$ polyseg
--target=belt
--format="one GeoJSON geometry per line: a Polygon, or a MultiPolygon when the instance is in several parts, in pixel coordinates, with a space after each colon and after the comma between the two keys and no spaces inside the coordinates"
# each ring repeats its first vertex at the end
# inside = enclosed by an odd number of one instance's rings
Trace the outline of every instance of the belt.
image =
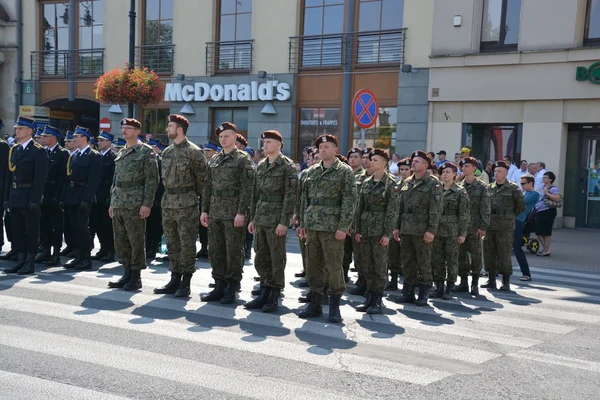
{"type": "Polygon", "coordinates": [[[512,215],[515,213],[511,210],[507,210],[504,209],[500,210],[491,210],[491,214],[494,215],[512,215]]]}
{"type": "Polygon", "coordinates": [[[31,183],[27,184],[18,184],[14,182],[13,182],[12,186],[14,189],[23,188],[31,188],[32,186],[32,184],[31,183]]]}
{"type": "Polygon", "coordinates": [[[70,183],[69,183],[71,187],[82,186],[87,186],[87,182],[80,182],[70,181],[70,183]]]}
{"type": "Polygon", "coordinates": [[[212,190],[212,195],[218,197],[234,197],[239,195],[239,190],[212,190]]]}
{"type": "Polygon", "coordinates": [[[165,189],[168,194],[183,194],[194,191],[196,189],[193,187],[183,187],[179,188],[167,188],[165,189]]]}
{"type": "Polygon", "coordinates": [[[132,181],[124,181],[116,182],[116,187],[123,188],[128,188],[139,187],[144,186],[144,181],[142,180],[136,180],[132,181]]]}
{"type": "Polygon", "coordinates": [[[418,209],[408,208],[405,214],[420,214],[422,215],[429,214],[429,210],[422,209],[418,209]]]}
{"type": "Polygon", "coordinates": [[[365,211],[372,212],[385,212],[387,209],[387,205],[371,205],[367,204],[365,208],[365,211]]]}
{"type": "Polygon", "coordinates": [[[309,204],[311,205],[332,206],[341,206],[341,200],[333,198],[312,198],[314,199],[309,199],[309,204]]]}
{"type": "Polygon", "coordinates": [[[258,197],[260,201],[269,202],[281,202],[284,200],[284,196],[278,195],[270,195],[272,196],[266,195],[262,195],[258,197]]]}

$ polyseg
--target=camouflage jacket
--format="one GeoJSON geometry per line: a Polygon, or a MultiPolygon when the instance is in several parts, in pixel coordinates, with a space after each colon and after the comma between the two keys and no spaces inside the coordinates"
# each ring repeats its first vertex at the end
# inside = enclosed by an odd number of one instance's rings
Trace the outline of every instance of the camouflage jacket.
{"type": "Polygon", "coordinates": [[[422,236],[427,232],[436,235],[443,207],[442,186],[439,180],[428,173],[421,179],[416,179],[414,175],[404,180],[400,188],[399,211],[399,217],[397,226],[401,234],[422,236]]]}
{"type": "Polygon", "coordinates": [[[514,230],[516,216],[525,211],[525,203],[524,196],[517,184],[506,180],[505,184],[499,185],[495,182],[489,185],[490,207],[490,223],[488,231],[499,232],[513,232],[514,230]]]}
{"type": "Polygon", "coordinates": [[[358,209],[356,215],[355,232],[367,237],[391,237],[393,231],[398,217],[398,207],[399,189],[397,185],[397,181],[393,175],[386,173],[381,181],[376,181],[372,175],[364,180],[361,185],[359,195],[358,209]]]}
{"type": "Polygon", "coordinates": [[[364,174],[366,170],[361,166],[361,167],[356,170],[353,171],[354,174],[357,178],[360,175],[364,174]]]}
{"type": "Polygon", "coordinates": [[[292,160],[282,154],[281,153],[273,163],[269,163],[267,158],[260,161],[256,170],[256,176],[253,193],[252,204],[250,210],[250,220],[259,226],[275,227],[279,224],[288,227],[297,200],[298,182],[298,172],[292,160]]]}
{"type": "Polygon", "coordinates": [[[228,154],[222,151],[214,155],[209,166],[202,198],[202,211],[208,213],[211,218],[223,220],[233,220],[237,214],[248,215],[252,197],[255,173],[253,164],[248,154],[236,148],[228,154]]]}
{"type": "Polygon", "coordinates": [[[322,161],[305,171],[306,177],[303,184],[299,218],[301,227],[311,230],[334,232],[338,230],[348,232],[352,223],[357,197],[357,192],[354,174],[349,166],[336,159],[330,168],[324,168],[322,161]]]}
{"type": "Polygon", "coordinates": [[[161,203],[162,208],[171,209],[198,206],[199,197],[202,196],[207,168],[207,163],[203,151],[196,145],[185,138],[181,143],[177,144],[173,143],[164,150],[161,155],[162,159],[162,182],[165,189],[161,203]]]}
{"type": "Polygon", "coordinates": [[[443,189],[443,211],[441,216],[437,234],[438,237],[457,237],[459,236],[466,237],[470,218],[470,203],[468,193],[463,187],[453,183],[451,187],[447,190],[443,189]]]}
{"type": "Polygon", "coordinates": [[[299,178],[299,183],[297,192],[297,196],[294,209],[294,215],[298,217],[299,217],[300,211],[302,193],[303,189],[303,185],[308,175],[307,172],[313,166],[311,166],[300,173],[299,178]]]}
{"type": "Polygon", "coordinates": [[[119,151],[114,160],[115,168],[110,193],[110,203],[112,208],[123,208],[136,209],[142,206],[152,207],[159,178],[156,155],[153,149],[148,145],[139,143],[132,147],[125,147],[119,151]]]}
{"type": "Polygon", "coordinates": [[[475,178],[471,184],[466,183],[463,179],[463,186],[468,194],[470,202],[470,217],[469,226],[467,230],[467,235],[475,235],[478,229],[485,231],[487,230],[490,223],[490,201],[488,185],[479,179],[475,178]]]}

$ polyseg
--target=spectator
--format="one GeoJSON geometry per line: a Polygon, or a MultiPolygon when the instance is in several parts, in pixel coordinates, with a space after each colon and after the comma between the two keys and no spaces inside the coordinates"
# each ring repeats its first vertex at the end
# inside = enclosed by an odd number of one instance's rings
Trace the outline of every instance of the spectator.
{"type": "MultiPolygon", "coordinates": [[[[486,174],[484,170],[483,166],[480,160],[475,157],[473,154],[472,148],[469,146],[464,146],[461,150],[461,158],[472,157],[476,158],[478,164],[475,174],[476,177],[487,184],[492,183],[493,174],[486,174]]],[[[493,165],[493,160],[492,163],[493,165]]]]}
{"type": "Polygon", "coordinates": [[[494,177],[493,170],[494,161],[492,160],[488,160],[486,167],[484,172],[487,174],[490,183],[494,181],[494,177]]]}
{"type": "Polygon", "coordinates": [[[557,214],[556,208],[560,206],[559,202],[563,201],[559,190],[554,184],[556,177],[553,172],[548,171],[543,174],[543,180],[544,184],[542,188],[542,194],[536,206],[535,229],[535,233],[544,249],[538,252],[537,256],[550,256],[550,248],[553,224],[557,214]]]}
{"type": "Polygon", "coordinates": [[[507,155],[502,159],[509,165],[508,180],[510,181],[518,184],[519,180],[517,180],[516,173],[518,169],[512,162],[512,157],[507,155]]]}
{"type": "Polygon", "coordinates": [[[454,158],[455,162],[458,163],[460,162],[461,158],[461,153],[457,153],[459,152],[455,153],[454,158]]]}
{"type": "Polygon", "coordinates": [[[522,247],[523,245],[523,230],[525,222],[532,210],[536,205],[540,197],[539,193],[535,191],[534,186],[535,179],[531,174],[526,174],[520,177],[519,183],[524,193],[526,209],[516,217],[515,226],[513,246],[513,251],[521,270],[522,274],[521,281],[531,281],[531,274],[528,262],[522,247]]]}
{"type": "Polygon", "coordinates": [[[393,154],[390,162],[389,163],[389,172],[393,175],[397,177],[399,175],[398,166],[398,162],[400,161],[399,156],[396,152],[395,154],[393,154]]]}
{"type": "Polygon", "coordinates": [[[545,184],[544,179],[544,174],[546,173],[545,164],[544,162],[538,162],[536,166],[535,184],[535,188],[538,193],[540,193],[540,196],[543,196],[543,192],[545,184]]]}
{"type": "Polygon", "coordinates": [[[537,164],[533,163],[529,163],[531,164],[528,164],[528,170],[529,174],[530,174],[534,176],[534,179],[537,172],[537,164]]]}
{"type": "Polygon", "coordinates": [[[435,158],[435,153],[433,152],[428,152],[427,154],[430,158],[430,159],[432,163],[435,158]]]}
{"type": "Polygon", "coordinates": [[[519,183],[522,177],[527,174],[531,174],[528,171],[528,164],[526,160],[522,160],[520,164],[520,168],[516,171],[514,175],[517,180],[516,183],[519,183]]]}
{"type": "Polygon", "coordinates": [[[446,156],[447,154],[445,150],[441,150],[437,153],[439,162],[436,162],[436,167],[438,167],[438,169],[440,165],[446,161],[446,156]]]}

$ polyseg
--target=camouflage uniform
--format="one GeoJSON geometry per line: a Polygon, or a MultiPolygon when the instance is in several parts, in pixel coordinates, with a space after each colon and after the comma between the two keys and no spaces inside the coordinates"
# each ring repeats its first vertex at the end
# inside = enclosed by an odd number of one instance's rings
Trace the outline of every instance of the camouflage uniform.
{"type": "Polygon", "coordinates": [[[443,192],[443,211],[441,216],[437,234],[434,239],[432,253],[433,281],[445,281],[447,276],[447,282],[455,282],[457,277],[459,245],[458,240],[459,236],[466,237],[467,229],[470,217],[469,206],[469,198],[467,192],[463,187],[453,183],[451,187],[443,192]]]}
{"type": "Polygon", "coordinates": [[[303,186],[300,211],[300,226],[307,230],[307,277],[312,292],[321,296],[329,273],[329,293],[333,296],[341,296],[345,290],[345,283],[342,268],[344,241],[335,240],[335,234],[337,230],[348,232],[351,226],[356,204],[356,185],[354,175],[350,167],[336,159],[330,168],[324,168],[322,161],[304,172],[307,176],[303,186]]]}
{"type": "MultiPolygon", "coordinates": [[[[307,174],[306,172],[313,167],[309,167],[309,168],[305,170],[300,174],[299,181],[299,187],[297,193],[297,199],[294,211],[294,213],[299,219],[300,211],[300,201],[302,194],[303,186],[305,179],[306,181],[307,174]]],[[[306,263],[307,259],[306,250],[306,239],[302,237],[298,237],[299,245],[302,259],[303,271],[306,272],[306,263]]]]}
{"type": "Polygon", "coordinates": [[[463,181],[463,185],[468,195],[470,203],[470,217],[465,242],[460,246],[459,253],[459,260],[458,275],[464,278],[470,274],[474,277],[479,277],[481,271],[483,266],[482,239],[476,234],[478,229],[485,231],[488,229],[490,218],[490,201],[488,187],[485,183],[476,178],[469,184],[463,181]],[[470,261],[467,253],[470,253],[470,261]]]}
{"type": "Polygon", "coordinates": [[[237,213],[247,216],[251,202],[255,172],[253,164],[248,154],[236,148],[231,153],[219,152],[212,158],[207,174],[203,196],[202,211],[209,215],[209,258],[212,268],[212,275],[215,280],[237,283],[242,280],[242,268],[244,253],[245,227],[234,227],[234,219],[237,213]]]}
{"type": "Polygon", "coordinates": [[[116,252],[124,267],[133,270],[146,269],[145,238],[146,220],[139,216],[141,206],[152,207],[154,196],[158,182],[158,169],[154,150],[148,145],[139,143],[130,148],[126,147],[120,150],[115,159],[115,170],[110,191],[110,205],[113,210],[113,227],[115,247],[116,252]]]}
{"type": "Polygon", "coordinates": [[[361,235],[360,249],[363,266],[362,272],[366,280],[367,290],[379,294],[383,293],[387,280],[388,249],[378,244],[383,236],[388,237],[393,241],[392,235],[398,216],[398,188],[396,179],[390,174],[385,174],[382,180],[376,182],[372,175],[365,179],[361,185],[359,195],[359,203],[355,221],[356,233],[361,235]]]}
{"type": "MultiPolygon", "coordinates": [[[[352,251],[354,255],[354,267],[359,275],[359,279],[362,275],[362,254],[361,245],[358,241],[357,243],[354,234],[351,238],[352,244],[352,251]]],[[[361,185],[365,179],[369,177],[366,170],[362,167],[353,172],[356,180],[357,196],[357,202],[356,207],[358,207],[358,204],[361,185]]]]}
{"type": "Polygon", "coordinates": [[[515,220],[517,216],[525,210],[525,205],[524,196],[518,185],[507,180],[504,184],[499,185],[495,182],[489,185],[490,207],[490,223],[483,241],[484,247],[485,269],[490,274],[490,278],[498,273],[507,276],[512,275],[512,267],[511,254],[514,237],[515,220]]]}
{"type": "MultiPolygon", "coordinates": [[[[392,238],[390,241],[388,248],[388,268],[390,272],[394,278],[394,283],[397,279],[397,276],[402,275],[401,258],[401,245],[397,241],[392,238]]],[[[402,182],[398,180],[397,184],[398,188],[402,186],[402,182]]],[[[393,284],[397,286],[397,283],[393,284]]]]}
{"type": "MultiPolygon", "coordinates": [[[[346,270],[353,261],[353,252],[354,254],[354,267],[356,270],[357,264],[361,264],[358,260],[360,259],[360,249],[359,244],[355,241],[354,234],[348,236],[345,240],[344,249],[343,266],[346,270]]],[[[358,178],[360,177],[364,180],[363,176],[365,172],[365,168],[361,167],[354,171],[354,175],[357,179],[357,193],[359,193],[358,178]]]]}
{"type": "Polygon", "coordinates": [[[275,235],[275,228],[280,224],[287,227],[292,216],[297,197],[298,181],[298,172],[292,160],[280,154],[273,163],[269,163],[268,158],[263,159],[257,166],[256,176],[250,213],[250,220],[255,226],[255,267],[261,279],[261,286],[283,289],[284,285],[286,260],[286,249],[287,237],[275,235]]]}
{"type": "Polygon", "coordinates": [[[202,195],[207,168],[207,163],[203,151],[197,146],[185,138],[181,143],[168,146],[162,153],[162,179],[165,189],[161,204],[164,235],[166,239],[170,263],[170,271],[177,274],[193,274],[195,270],[196,242],[199,221],[198,198],[202,195]]]}

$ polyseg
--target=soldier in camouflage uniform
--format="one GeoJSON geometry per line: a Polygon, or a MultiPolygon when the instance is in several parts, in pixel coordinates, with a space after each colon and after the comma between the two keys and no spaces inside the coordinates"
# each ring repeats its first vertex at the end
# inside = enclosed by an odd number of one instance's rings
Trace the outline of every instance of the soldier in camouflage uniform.
{"type": "MultiPolygon", "coordinates": [[[[394,291],[398,290],[398,282],[399,276],[402,276],[401,257],[401,248],[400,243],[392,239],[389,244],[388,257],[388,268],[390,272],[390,280],[386,287],[386,290],[394,291]]],[[[411,176],[411,159],[406,157],[401,160],[397,163],[401,181],[397,184],[399,188],[403,182],[411,176]]]]}
{"type": "MultiPolygon", "coordinates": [[[[350,269],[350,265],[353,260],[353,252],[354,254],[354,264],[359,264],[358,260],[360,259],[360,252],[358,244],[356,246],[356,251],[354,251],[354,244],[355,242],[353,233],[350,233],[345,240],[344,249],[343,268],[346,284],[349,280],[348,273],[350,269]]],[[[349,150],[347,154],[348,163],[352,169],[355,177],[363,174],[365,170],[362,166],[362,152],[360,148],[356,147],[349,150]]]]}
{"type": "Polygon", "coordinates": [[[254,263],[261,279],[261,291],[258,297],[244,306],[248,309],[262,308],[263,312],[273,312],[277,310],[280,295],[285,283],[287,229],[297,200],[298,178],[298,172],[293,161],[280,153],[283,142],[282,136],[279,132],[271,130],[261,133],[265,158],[258,163],[248,226],[248,231],[255,235],[255,256],[254,263]]]}
{"type": "Polygon", "coordinates": [[[236,295],[242,276],[242,269],[246,231],[245,226],[251,203],[255,172],[253,164],[248,154],[236,147],[237,126],[228,122],[223,122],[217,127],[216,132],[223,150],[212,158],[207,174],[203,196],[201,223],[209,229],[209,258],[212,268],[212,276],[215,280],[215,288],[209,293],[201,297],[202,302],[219,301],[223,304],[232,304],[236,302],[236,295]]]}
{"type": "Polygon", "coordinates": [[[161,204],[164,235],[167,243],[171,275],[170,281],[163,287],[153,290],[157,294],[173,294],[177,297],[189,297],[191,277],[195,271],[196,247],[196,240],[199,221],[198,198],[202,195],[207,168],[207,164],[203,151],[187,139],[187,131],[189,127],[189,121],[181,115],[171,114],[169,120],[166,131],[173,143],[162,152],[162,181],[165,188],[161,204]]]}
{"type": "Polygon", "coordinates": [[[427,305],[427,292],[432,282],[431,259],[431,245],[436,235],[443,206],[441,181],[427,173],[431,161],[428,155],[422,151],[417,151],[412,154],[411,160],[413,175],[404,181],[400,189],[399,214],[397,228],[394,232],[394,238],[401,243],[403,259],[403,268],[405,276],[405,289],[397,302],[404,303],[415,303],[415,288],[418,283],[419,289],[416,305],[423,306],[427,305]]]}
{"type": "MultiPolygon", "coordinates": [[[[307,149],[307,168],[303,171],[300,172],[299,179],[299,187],[297,193],[297,199],[294,211],[293,221],[296,229],[299,227],[299,222],[298,217],[299,213],[300,201],[299,200],[301,195],[303,182],[306,176],[305,172],[313,165],[315,161],[314,156],[316,151],[312,146],[307,149]]],[[[295,274],[295,277],[302,278],[306,276],[306,242],[304,237],[297,236],[299,240],[299,245],[302,258],[302,262],[303,268],[301,272],[295,274]]]]}
{"type": "Polygon", "coordinates": [[[360,244],[363,266],[363,275],[367,285],[366,301],[356,307],[356,310],[370,314],[382,314],[382,298],[387,280],[388,246],[398,218],[398,188],[396,178],[385,170],[390,159],[387,151],[380,149],[373,149],[370,154],[371,163],[373,171],[372,175],[364,180],[360,186],[358,208],[355,219],[355,240],[360,244]]]}
{"type": "Polygon", "coordinates": [[[124,269],[124,274],[119,280],[108,284],[109,288],[123,288],[127,290],[137,290],[142,287],[141,270],[146,268],[145,252],[146,220],[150,214],[158,181],[158,170],[155,152],[151,147],[138,141],[137,137],[141,128],[141,123],[135,119],[125,118],[121,122],[122,137],[127,141],[126,147],[120,150],[115,159],[115,168],[110,193],[110,206],[108,212],[112,220],[115,249],[124,269]]]}
{"type": "Polygon", "coordinates": [[[334,157],[338,150],[337,138],[331,135],[322,135],[315,141],[323,160],[306,171],[307,176],[303,186],[299,218],[300,222],[299,235],[307,237],[307,278],[310,285],[311,295],[310,304],[298,315],[302,318],[316,317],[322,314],[322,300],[324,289],[328,279],[330,296],[329,301],[329,322],[338,323],[342,321],[339,306],[341,297],[345,290],[345,283],[342,268],[344,241],[352,223],[356,202],[356,185],[354,175],[350,167],[334,157]]]}
{"type": "Polygon", "coordinates": [[[436,290],[429,294],[429,298],[442,298],[450,301],[453,287],[457,277],[459,246],[463,244],[465,240],[470,217],[469,204],[469,198],[466,190],[455,182],[458,169],[457,165],[451,162],[444,162],[437,168],[443,184],[443,211],[441,216],[437,234],[434,239],[432,253],[432,262],[433,278],[436,284],[436,290]],[[447,278],[446,288],[444,288],[444,282],[447,278]]]}
{"type": "Polygon", "coordinates": [[[490,224],[483,241],[484,247],[485,268],[489,275],[489,281],[480,287],[496,290],[496,277],[498,273],[502,274],[502,283],[501,291],[510,291],[510,277],[512,273],[512,266],[511,255],[516,216],[522,213],[525,209],[525,200],[518,184],[511,182],[507,179],[509,165],[503,161],[495,161],[493,167],[495,181],[489,186],[490,200],[490,224]]]}
{"type": "Polygon", "coordinates": [[[468,157],[460,160],[459,165],[463,174],[462,184],[468,194],[470,202],[470,218],[465,241],[460,247],[459,252],[459,265],[458,274],[460,277],[460,284],[455,288],[454,292],[469,292],[468,276],[472,275],[471,294],[475,296],[479,295],[479,287],[478,283],[483,264],[482,238],[485,237],[490,221],[490,200],[489,196],[488,185],[475,176],[478,163],[474,157],[468,157]]]}

